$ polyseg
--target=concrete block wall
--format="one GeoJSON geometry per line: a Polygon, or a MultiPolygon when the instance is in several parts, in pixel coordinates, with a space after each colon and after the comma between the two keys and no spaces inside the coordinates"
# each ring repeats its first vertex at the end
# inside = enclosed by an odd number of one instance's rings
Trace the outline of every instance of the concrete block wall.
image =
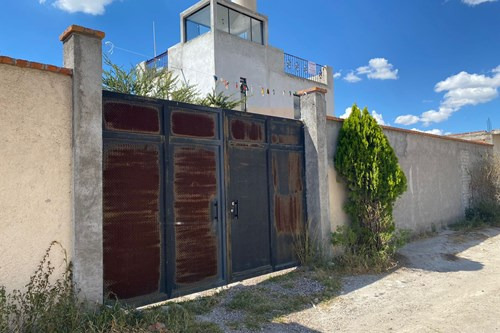
{"type": "MultiPolygon", "coordinates": [[[[384,127],[384,131],[396,153],[400,164],[408,180],[408,189],[396,203],[394,213],[397,228],[420,232],[447,225],[462,219],[470,198],[469,187],[470,178],[467,172],[474,162],[493,152],[493,146],[486,143],[474,142],[388,127],[384,127]]],[[[330,223],[333,230],[349,221],[342,208],[346,198],[346,191],[341,179],[337,176],[333,161],[338,136],[343,120],[338,118],[328,117],[327,121],[327,147],[330,212],[330,223]]]]}

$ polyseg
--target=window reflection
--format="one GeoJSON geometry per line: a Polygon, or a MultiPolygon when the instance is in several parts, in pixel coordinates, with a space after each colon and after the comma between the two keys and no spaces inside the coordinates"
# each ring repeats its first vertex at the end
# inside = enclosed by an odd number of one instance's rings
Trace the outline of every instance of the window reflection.
{"type": "Polygon", "coordinates": [[[189,16],[185,18],[186,41],[188,41],[210,31],[210,8],[211,7],[207,6],[202,9],[196,12],[189,16]]]}
{"type": "Polygon", "coordinates": [[[217,7],[217,18],[216,27],[220,30],[229,33],[229,9],[226,7],[219,5],[217,7]]]}
{"type": "Polygon", "coordinates": [[[248,40],[261,44],[263,44],[263,25],[262,21],[256,19],[221,5],[217,3],[217,18],[216,27],[220,30],[237,36],[243,39],[248,40]]]}
{"type": "Polygon", "coordinates": [[[229,11],[230,29],[230,34],[238,36],[243,39],[251,40],[251,34],[250,30],[251,26],[250,23],[251,18],[240,13],[232,10],[229,11]]]}
{"type": "Polygon", "coordinates": [[[263,44],[262,26],[262,22],[258,20],[252,18],[251,23],[252,21],[252,41],[257,42],[255,43],[263,44]]]}

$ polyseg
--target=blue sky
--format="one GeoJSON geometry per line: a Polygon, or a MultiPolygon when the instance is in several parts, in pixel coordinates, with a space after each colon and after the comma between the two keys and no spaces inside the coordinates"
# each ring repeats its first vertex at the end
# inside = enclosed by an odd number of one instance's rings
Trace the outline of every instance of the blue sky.
{"type": "MultiPolygon", "coordinates": [[[[392,126],[442,133],[485,130],[489,118],[494,128],[500,128],[500,7],[500,0],[316,0],[300,1],[259,0],[259,11],[269,17],[270,44],[287,52],[334,68],[336,72],[335,89],[335,113],[340,117],[353,102],[362,107],[367,106],[372,113],[392,126]]],[[[0,55],[58,65],[62,64],[62,48],[57,36],[70,24],[77,24],[107,32],[105,40],[114,44],[114,50],[110,57],[116,63],[129,66],[153,55],[152,21],[155,21],[158,53],[179,42],[179,13],[197,0],[19,0],[3,2],[0,14],[0,55]]]]}

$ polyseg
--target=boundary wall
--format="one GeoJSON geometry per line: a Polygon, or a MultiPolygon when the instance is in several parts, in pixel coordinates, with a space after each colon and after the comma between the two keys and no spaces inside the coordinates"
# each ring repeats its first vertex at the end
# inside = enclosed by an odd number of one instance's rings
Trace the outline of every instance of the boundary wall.
{"type": "MultiPolygon", "coordinates": [[[[470,198],[469,187],[470,178],[468,173],[475,161],[493,153],[493,146],[486,143],[469,141],[447,137],[383,126],[384,131],[396,153],[400,164],[407,178],[408,187],[406,192],[396,201],[394,212],[394,217],[397,228],[407,229],[417,233],[440,228],[463,219],[470,198]]],[[[343,210],[343,206],[346,199],[346,190],[344,185],[337,175],[334,166],[334,157],[338,135],[343,123],[342,119],[327,116],[327,151],[329,184],[330,218],[332,230],[348,222],[348,218],[343,210]]]]}
{"type": "MultiPolygon", "coordinates": [[[[71,216],[72,140],[71,136],[72,98],[72,71],[65,68],[18,60],[2,56],[0,60],[0,285],[6,286],[9,292],[15,289],[21,289],[26,285],[52,241],[57,241],[68,253],[68,259],[71,259],[72,238],[71,233],[71,216]]],[[[59,246],[55,246],[51,252],[51,260],[59,273],[64,269],[64,255],[59,246]]]]}

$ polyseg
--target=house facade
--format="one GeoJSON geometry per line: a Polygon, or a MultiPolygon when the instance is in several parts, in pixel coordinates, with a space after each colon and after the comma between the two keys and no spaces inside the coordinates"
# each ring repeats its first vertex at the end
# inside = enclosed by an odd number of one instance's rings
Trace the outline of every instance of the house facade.
{"type": "Polygon", "coordinates": [[[180,18],[181,32],[180,43],[170,47],[168,51],[146,62],[147,66],[166,67],[178,76],[180,83],[195,85],[203,96],[215,90],[238,99],[246,97],[247,103],[241,106],[241,110],[250,112],[290,118],[294,118],[294,94],[298,91],[316,86],[327,90],[327,114],[334,115],[333,72],[331,67],[318,64],[286,53],[281,49],[269,45],[269,22],[268,17],[257,12],[257,0],[202,0],[181,13],[180,18]]]}

